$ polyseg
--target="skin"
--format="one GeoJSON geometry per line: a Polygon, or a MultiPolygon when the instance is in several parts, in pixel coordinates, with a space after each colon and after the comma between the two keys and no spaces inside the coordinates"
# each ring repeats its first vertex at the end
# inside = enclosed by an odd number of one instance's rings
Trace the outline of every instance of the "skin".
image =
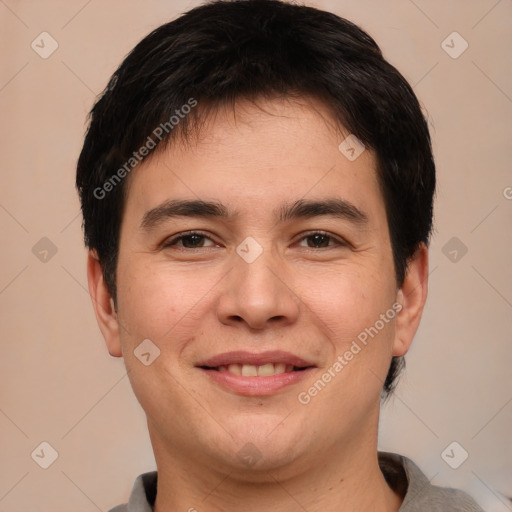
{"type": "Polygon", "coordinates": [[[159,475],[155,512],[174,510],[223,511],[259,511],[324,511],[398,510],[403,499],[388,487],[377,464],[377,436],[381,389],[392,357],[405,355],[417,330],[427,294],[428,249],[422,244],[411,261],[402,288],[397,288],[384,203],[377,181],[375,156],[368,148],[354,161],[349,161],[337,148],[348,133],[338,130],[324,105],[307,98],[300,102],[275,99],[237,105],[236,118],[230,108],[209,118],[191,145],[175,144],[145,161],[132,173],[122,222],[117,273],[117,311],[106,288],[95,252],[88,254],[88,280],[98,322],[111,355],[124,358],[134,392],[145,411],[159,475]],[[194,365],[210,356],[235,350],[261,351],[278,349],[290,352],[316,365],[306,379],[268,396],[244,396],[220,387],[194,365]],[[170,217],[149,230],[140,228],[144,213],[171,199],[196,199],[219,202],[238,215],[231,218],[170,217]],[[361,333],[397,302],[403,308],[306,406],[298,402],[298,393],[308,390],[361,333]],[[299,200],[324,200],[334,198],[346,200],[366,214],[367,222],[361,225],[335,216],[320,216],[280,221],[273,211],[299,200]],[[134,356],[134,349],[148,337],[161,350],[160,356],[147,367],[134,356]],[[253,237],[264,251],[253,263],[247,263],[235,250],[246,237],[253,237]],[[198,230],[209,238],[195,238],[163,248],[162,243],[188,230],[198,230]],[[256,447],[260,459],[250,467],[238,454],[250,442],[256,447]],[[319,229],[331,237],[307,237],[319,229]]]}

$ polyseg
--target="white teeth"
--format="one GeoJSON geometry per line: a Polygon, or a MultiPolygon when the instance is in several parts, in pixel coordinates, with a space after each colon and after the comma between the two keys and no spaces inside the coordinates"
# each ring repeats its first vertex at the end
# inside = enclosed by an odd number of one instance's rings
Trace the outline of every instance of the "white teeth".
{"type": "Polygon", "coordinates": [[[241,375],[245,377],[250,377],[257,376],[258,372],[258,367],[257,367],[253,365],[247,365],[243,364],[241,372],[241,375]]]}
{"type": "Polygon", "coordinates": [[[275,375],[274,364],[270,363],[257,367],[257,375],[260,376],[271,376],[275,375]]]}
{"type": "Polygon", "coordinates": [[[242,373],[242,369],[241,365],[237,364],[230,364],[227,368],[227,370],[231,373],[238,375],[241,375],[242,373]]]}
{"type": "Polygon", "coordinates": [[[284,363],[268,363],[260,366],[245,364],[237,364],[223,365],[218,367],[218,371],[223,372],[228,372],[236,375],[240,375],[246,377],[253,377],[257,376],[262,377],[267,377],[285,373],[289,373],[293,371],[293,365],[287,365],[284,363]]]}
{"type": "Polygon", "coordinates": [[[274,365],[274,373],[276,374],[280,374],[285,373],[286,369],[286,365],[283,363],[279,363],[274,365]]]}

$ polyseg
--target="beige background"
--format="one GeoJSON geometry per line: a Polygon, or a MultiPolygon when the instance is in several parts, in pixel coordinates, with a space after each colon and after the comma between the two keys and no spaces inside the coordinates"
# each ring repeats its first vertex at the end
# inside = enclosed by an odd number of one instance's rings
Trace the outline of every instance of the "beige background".
{"type": "MultiPolygon", "coordinates": [[[[102,512],[127,499],[135,476],[155,467],[143,414],[133,395],[121,361],[109,357],[97,327],[86,288],[85,251],[82,244],[78,201],[74,188],[74,168],[83,138],[86,113],[125,54],[152,29],[200,2],[174,0],[141,2],[114,0],[30,1],[0,0],[0,101],[1,123],[0,223],[1,233],[0,298],[1,355],[0,362],[0,511],[102,512]],[[48,59],[42,59],[30,46],[43,30],[49,32],[60,46],[48,59]],[[30,455],[45,440],[58,452],[58,459],[47,469],[40,468],[30,455]],[[48,237],[58,250],[42,262],[31,250],[42,237],[48,237]]],[[[431,248],[430,295],[423,322],[408,360],[408,369],[395,396],[384,408],[380,448],[411,456],[434,483],[464,488],[490,511],[505,512],[512,508],[497,491],[512,496],[512,258],[512,199],[511,145],[512,83],[510,52],[512,45],[512,4],[511,0],[391,1],[318,0],[309,3],[349,18],[373,35],[390,61],[398,67],[415,88],[431,123],[439,180],[435,235],[431,248]],[[469,453],[469,457],[456,471],[445,463],[440,454],[454,440],[469,453]],[[457,59],[450,58],[440,43],[456,30],[470,45],[457,59]],[[457,237],[469,251],[454,264],[442,251],[450,238],[457,237]]]]}

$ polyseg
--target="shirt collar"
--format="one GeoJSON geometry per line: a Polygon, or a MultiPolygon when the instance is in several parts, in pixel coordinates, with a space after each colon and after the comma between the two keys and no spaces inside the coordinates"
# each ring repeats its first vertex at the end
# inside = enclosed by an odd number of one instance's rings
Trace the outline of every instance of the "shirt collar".
{"type": "Polygon", "coordinates": [[[157,471],[149,472],[139,475],[136,479],[131,493],[127,507],[127,512],[153,512],[153,506],[156,498],[157,486],[157,471]]]}

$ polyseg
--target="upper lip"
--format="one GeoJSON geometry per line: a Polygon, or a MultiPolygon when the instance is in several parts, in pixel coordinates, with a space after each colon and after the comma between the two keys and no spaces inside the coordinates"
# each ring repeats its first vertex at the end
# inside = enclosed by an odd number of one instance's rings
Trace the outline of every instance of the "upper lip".
{"type": "Polygon", "coordinates": [[[216,355],[197,364],[198,367],[206,367],[215,368],[221,366],[227,366],[231,364],[247,364],[257,366],[261,366],[270,363],[283,363],[288,365],[292,365],[296,367],[309,367],[315,365],[291,353],[283,351],[268,351],[256,353],[245,351],[234,351],[216,355]]]}

